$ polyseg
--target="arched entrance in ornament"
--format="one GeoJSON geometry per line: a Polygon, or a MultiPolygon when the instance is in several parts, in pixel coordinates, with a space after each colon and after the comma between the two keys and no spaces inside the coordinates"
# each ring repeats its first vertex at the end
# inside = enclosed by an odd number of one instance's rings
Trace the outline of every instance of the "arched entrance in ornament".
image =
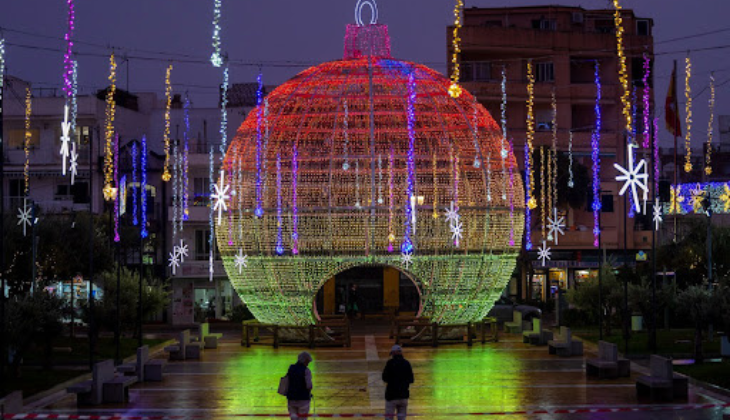
{"type": "Polygon", "coordinates": [[[390,318],[393,314],[418,316],[422,313],[424,304],[422,291],[416,280],[411,274],[389,265],[379,264],[368,264],[355,266],[341,271],[323,283],[317,292],[313,304],[313,311],[316,318],[320,320],[320,315],[340,315],[347,314],[352,319],[361,320],[369,324],[384,324],[389,323],[390,318]],[[359,317],[354,316],[350,298],[352,294],[351,289],[354,284],[357,288],[357,298],[359,317]]]}

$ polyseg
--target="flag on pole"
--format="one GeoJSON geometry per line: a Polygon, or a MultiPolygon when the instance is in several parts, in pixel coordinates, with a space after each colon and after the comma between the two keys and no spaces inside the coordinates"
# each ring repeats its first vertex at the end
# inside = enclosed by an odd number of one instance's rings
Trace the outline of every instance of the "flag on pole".
{"type": "Polygon", "coordinates": [[[665,118],[667,130],[675,137],[682,137],[682,132],[681,123],[679,117],[677,92],[676,75],[676,65],[675,65],[670,82],[665,103],[665,118]]]}

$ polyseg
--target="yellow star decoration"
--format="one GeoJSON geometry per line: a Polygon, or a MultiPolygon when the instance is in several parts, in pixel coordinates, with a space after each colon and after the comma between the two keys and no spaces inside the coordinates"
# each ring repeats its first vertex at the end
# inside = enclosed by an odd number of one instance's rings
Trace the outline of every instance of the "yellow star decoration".
{"type": "Polygon", "coordinates": [[[726,184],[724,188],[723,192],[719,197],[724,206],[724,212],[730,212],[730,187],[726,184]]]}
{"type": "Polygon", "coordinates": [[[668,213],[671,214],[681,214],[681,205],[684,201],[684,197],[681,195],[681,191],[680,186],[670,187],[670,205],[668,213]]]}
{"type": "Polygon", "coordinates": [[[706,193],[698,183],[696,188],[691,190],[691,202],[694,213],[699,213],[703,211],[703,201],[706,193]]]}

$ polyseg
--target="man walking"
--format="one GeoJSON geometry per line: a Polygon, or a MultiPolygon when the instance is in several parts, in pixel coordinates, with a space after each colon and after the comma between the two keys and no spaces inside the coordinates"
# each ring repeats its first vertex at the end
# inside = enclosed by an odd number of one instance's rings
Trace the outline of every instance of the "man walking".
{"type": "Polygon", "coordinates": [[[409,395],[409,385],[414,382],[414,378],[412,368],[410,364],[403,356],[401,346],[395,344],[391,349],[390,355],[393,357],[388,361],[382,374],[382,379],[387,384],[385,393],[386,405],[386,418],[392,420],[396,411],[398,420],[405,420],[407,415],[407,410],[409,395]]]}
{"type": "Polygon", "coordinates": [[[301,352],[298,356],[297,363],[290,366],[287,375],[289,379],[289,384],[287,392],[288,408],[291,420],[297,420],[306,418],[309,413],[312,387],[312,378],[311,371],[307,368],[313,357],[307,352],[301,352]]]}

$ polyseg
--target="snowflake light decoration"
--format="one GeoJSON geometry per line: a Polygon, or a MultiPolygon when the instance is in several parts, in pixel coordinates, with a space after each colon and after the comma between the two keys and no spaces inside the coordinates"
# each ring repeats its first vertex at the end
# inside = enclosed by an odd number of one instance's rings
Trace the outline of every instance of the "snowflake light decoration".
{"type": "Polygon", "coordinates": [[[659,203],[658,198],[656,198],[653,207],[653,220],[655,224],[655,230],[659,231],[659,225],[663,222],[662,211],[662,207],[659,203]]]}
{"type": "Polygon", "coordinates": [[[22,225],[23,229],[23,235],[26,236],[27,232],[27,227],[31,225],[32,213],[32,206],[27,205],[27,200],[24,200],[23,207],[18,209],[18,214],[17,218],[19,219],[17,225],[22,225]]]}
{"type": "Polygon", "coordinates": [[[69,120],[69,106],[65,104],[64,109],[64,120],[61,124],[62,128],[61,145],[60,154],[62,157],[62,174],[65,176],[67,172],[67,161],[69,157],[70,153],[69,145],[70,141],[70,135],[71,123],[69,120]]]}
{"type": "Polygon", "coordinates": [[[726,184],[725,184],[722,192],[719,197],[720,200],[723,205],[723,208],[724,212],[730,212],[730,187],[726,184]]]}
{"type": "Polygon", "coordinates": [[[639,200],[638,191],[640,188],[645,194],[648,190],[647,184],[648,182],[648,174],[646,170],[647,167],[645,159],[641,159],[636,165],[634,161],[634,154],[632,150],[636,145],[630,144],[628,147],[628,164],[626,168],[616,163],[613,165],[622,175],[616,176],[616,181],[625,183],[619,192],[622,197],[630,188],[636,212],[640,213],[642,212],[639,200]]]}
{"type": "Polygon", "coordinates": [[[176,268],[180,267],[180,263],[179,254],[173,250],[174,251],[169,253],[168,265],[171,269],[172,271],[172,275],[175,276],[176,274],[176,268]]]}
{"type": "Polygon", "coordinates": [[[547,261],[551,260],[551,248],[546,246],[546,242],[544,239],[541,246],[538,249],[538,259],[540,259],[543,267],[546,265],[546,261],[547,261]]]}
{"type": "Polygon", "coordinates": [[[454,242],[454,246],[459,247],[460,240],[461,240],[463,236],[463,223],[459,222],[455,222],[457,223],[452,223],[450,227],[452,235],[452,239],[454,242]]]}
{"type": "Polygon", "coordinates": [[[692,208],[695,213],[700,213],[704,211],[703,207],[703,203],[705,198],[705,192],[702,188],[702,186],[698,183],[695,188],[690,189],[690,201],[692,208]]]}
{"type": "Polygon", "coordinates": [[[230,185],[224,185],[225,177],[225,171],[221,169],[220,174],[220,184],[213,184],[214,191],[210,198],[214,200],[213,212],[214,211],[218,210],[217,223],[220,226],[222,218],[222,212],[227,211],[228,207],[226,201],[230,199],[230,193],[229,195],[230,185]]]}
{"type": "Polygon", "coordinates": [[[548,222],[549,234],[548,238],[553,238],[556,245],[558,244],[558,240],[560,235],[564,235],[565,221],[565,216],[558,216],[557,208],[553,208],[553,216],[548,218],[548,222]]]}
{"type": "Polygon", "coordinates": [[[674,186],[670,188],[670,202],[668,214],[682,214],[682,204],[685,199],[681,192],[681,186],[677,185],[679,186],[674,186]]]}
{"type": "Polygon", "coordinates": [[[70,166],[69,170],[71,174],[71,185],[75,185],[75,178],[78,174],[78,158],[79,156],[76,150],[76,146],[73,142],[72,149],[70,155],[70,166]]]}
{"type": "Polygon", "coordinates": [[[237,269],[239,274],[241,274],[243,268],[247,268],[248,266],[248,259],[247,261],[248,256],[243,254],[243,250],[239,249],[238,253],[234,258],[234,264],[237,269]]]}
{"type": "Polygon", "coordinates": [[[187,243],[186,245],[182,239],[180,241],[180,245],[176,245],[174,248],[174,252],[178,254],[181,263],[184,263],[186,257],[188,257],[189,253],[189,249],[187,243]]]}
{"type": "Polygon", "coordinates": [[[411,252],[404,252],[402,253],[401,254],[401,264],[405,266],[407,270],[409,267],[413,262],[413,253],[411,252]]]}
{"type": "Polygon", "coordinates": [[[447,223],[454,223],[454,222],[458,223],[459,219],[458,208],[455,207],[455,203],[452,201],[449,208],[446,208],[445,215],[445,219],[447,223]]]}

